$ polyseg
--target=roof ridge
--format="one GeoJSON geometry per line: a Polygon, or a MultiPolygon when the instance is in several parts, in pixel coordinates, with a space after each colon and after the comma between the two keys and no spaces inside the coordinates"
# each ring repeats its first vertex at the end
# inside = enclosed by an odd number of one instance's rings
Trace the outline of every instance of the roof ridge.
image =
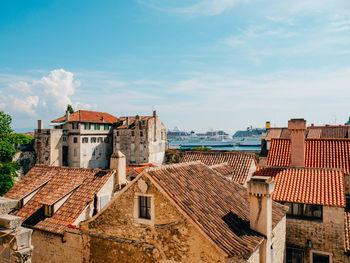
{"type": "Polygon", "coordinates": [[[280,169],[297,170],[321,170],[330,171],[336,171],[344,173],[342,168],[335,168],[311,167],[298,167],[280,166],[266,166],[264,167],[258,167],[257,170],[266,169],[266,168],[271,169],[280,169]]]}

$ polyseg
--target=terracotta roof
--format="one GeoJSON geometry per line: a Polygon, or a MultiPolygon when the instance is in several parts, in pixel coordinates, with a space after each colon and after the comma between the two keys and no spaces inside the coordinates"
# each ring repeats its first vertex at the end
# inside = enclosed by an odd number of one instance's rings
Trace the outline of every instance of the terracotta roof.
{"type": "MultiPolygon", "coordinates": [[[[100,112],[83,110],[79,110],[71,114],[70,113],[69,122],[82,122],[103,123],[116,123],[118,120],[118,118],[110,114],[104,112],[100,112]]],[[[64,122],[66,121],[66,117],[64,116],[57,119],[50,121],[53,123],[59,123],[64,122]]]]}
{"type": "Polygon", "coordinates": [[[150,167],[154,167],[155,166],[151,163],[144,163],[140,164],[130,164],[126,166],[126,176],[129,181],[132,179],[130,178],[134,178],[139,174],[145,169],[150,167]]]}
{"type": "MultiPolygon", "coordinates": [[[[155,181],[174,201],[204,232],[208,237],[230,256],[239,255],[247,255],[254,251],[263,239],[263,236],[251,229],[249,222],[249,197],[246,188],[232,181],[227,179],[212,169],[200,162],[191,162],[172,165],[167,165],[148,169],[144,172],[152,177],[155,181]]],[[[273,228],[282,219],[286,212],[285,207],[273,201],[273,228]]]]}
{"type": "MultiPolygon", "coordinates": [[[[305,133],[305,137],[308,138],[349,138],[350,132],[350,127],[346,125],[327,125],[325,126],[313,126],[307,127],[307,129],[305,133]]],[[[282,127],[284,128],[269,128],[266,135],[265,140],[268,141],[274,138],[290,138],[290,132],[287,127],[282,127]]]]}
{"type": "Polygon", "coordinates": [[[53,166],[35,165],[26,175],[25,174],[5,196],[11,198],[15,198],[15,196],[22,196],[21,187],[32,182],[37,185],[38,177],[45,176],[50,178],[48,182],[19,210],[13,212],[13,214],[21,217],[24,223],[34,228],[56,233],[63,233],[67,225],[73,223],[79,216],[87,206],[89,202],[93,201],[94,196],[114,173],[112,170],[104,170],[84,168],[59,167],[53,166]],[[56,211],[52,217],[46,218],[39,214],[44,204],[51,205],[71,193],[72,193],[60,208],[56,211]]]}
{"type": "Polygon", "coordinates": [[[342,171],[338,169],[303,168],[270,167],[261,168],[256,171],[254,175],[257,176],[271,176],[275,181],[275,190],[272,198],[277,201],[323,205],[332,206],[345,207],[346,203],[345,196],[344,175],[342,171]]]}
{"type": "MultiPolygon", "coordinates": [[[[136,117],[124,117],[120,117],[118,122],[117,124],[117,128],[115,129],[131,129],[136,127],[135,125],[136,117]],[[129,119],[129,125],[127,125],[127,121],[126,123],[127,118],[129,119]]],[[[148,120],[154,118],[151,116],[139,116],[139,121],[141,121],[148,120]]]]}
{"type": "Polygon", "coordinates": [[[180,160],[181,163],[185,162],[200,161],[206,165],[210,166],[223,163],[227,163],[232,167],[233,171],[233,180],[238,183],[245,184],[250,170],[252,165],[256,163],[255,155],[248,153],[229,152],[209,151],[188,151],[183,154],[180,160]]]}
{"type": "Polygon", "coordinates": [[[222,164],[218,164],[210,166],[210,168],[211,168],[222,175],[226,177],[228,177],[232,178],[232,176],[234,172],[231,166],[227,163],[220,163],[222,164]]]}
{"type": "MultiPolygon", "coordinates": [[[[305,139],[305,167],[324,168],[338,168],[343,169],[344,173],[350,174],[350,139],[305,139]]],[[[267,165],[270,166],[290,166],[290,139],[272,139],[269,154],[268,152],[267,165]]]]}
{"type": "Polygon", "coordinates": [[[345,234],[344,243],[344,248],[346,253],[349,253],[350,251],[350,214],[349,212],[345,212],[344,215],[344,229],[345,227],[344,236],[345,234]]]}

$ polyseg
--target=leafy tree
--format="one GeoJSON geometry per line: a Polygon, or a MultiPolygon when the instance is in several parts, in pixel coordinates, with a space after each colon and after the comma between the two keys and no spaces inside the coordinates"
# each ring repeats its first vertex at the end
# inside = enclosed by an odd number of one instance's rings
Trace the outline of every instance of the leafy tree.
{"type": "Polygon", "coordinates": [[[68,103],[67,108],[66,110],[70,112],[70,114],[74,113],[74,110],[71,104],[69,104],[68,103]]]}
{"type": "Polygon", "coordinates": [[[12,159],[16,153],[16,151],[11,141],[11,134],[12,130],[10,126],[12,120],[11,116],[7,114],[0,110],[0,195],[4,195],[14,184],[14,177],[17,176],[16,172],[19,168],[15,162],[12,162],[12,159]]]}
{"type": "Polygon", "coordinates": [[[34,138],[28,135],[22,134],[11,134],[9,139],[12,144],[19,145],[25,145],[31,143],[31,142],[34,138]]]}

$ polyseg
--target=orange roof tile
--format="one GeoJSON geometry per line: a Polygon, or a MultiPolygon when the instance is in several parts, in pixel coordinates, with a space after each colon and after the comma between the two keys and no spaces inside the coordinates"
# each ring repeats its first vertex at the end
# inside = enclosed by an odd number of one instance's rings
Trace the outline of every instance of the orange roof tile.
{"type": "Polygon", "coordinates": [[[112,170],[104,170],[84,168],[60,167],[52,166],[36,165],[20,180],[16,184],[5,196],[11,198],[15,198],[12,196],[23,196],[21,186],[27,184],[36,183],[39,178],[43,175],[50,178],[48,182],[19,210],[14,211],[13,214],[21,217],[24,223],[31,227],[51,232],[60,234],[64,232],[67,225],[73,223],[79,216],[90,202],[93,200],[94,196],[114,173],[112,170]],[[72,193],[62,206],[56,211],[52,217],[44,218],[40,218],[40,211],[44,204],[51,205],[71,192],[72,193]]]}
{"type": "Polygon", "coordinates": [[[344,176],[342,171],[338,169],[303,168],[270,167],[258,168],[254,175],[257,176],[271,176],[275,181],[275,190],[272,199],[277,201],[324,205],[331,206],[346,207],[345,195],[344,176]]]}
{"type": "MultiPolygon", "coordinates": [[[[227,179],[209,167],[200,162],[191,162],[172,165],[167,165],[148,169],[144,172],[152,177],[155,181],[182,210],[203,230],[206,235],[230,256],[239,255],[244,255],[252,253],[263,239],[263,236],[250,228],[249,217],[249,198],[246,188],[239,184],[227,179]]],[[[286,208],[278,203],[273,202],[273,228],[285,216],[286,208]]]]}
{"type": "MultiPolygon", "coordinates": [[[[350,174],[350,139],[305,139],[305,167],[324,168],[336,168],[343,169],[344,173],[350,174]]],[[[269,153],[267,159],[267,166],[290,166],[290,139],[272,139],[269,153]]]]}
{"type": "MultiPolygon", "coordinates": [[[[118,122],[117,125],[116,129],[131,129],[135,128],[135,125],[136,117],[125,117],[120,117],[118,122]],[[126,120],[128,118],[129,120],[129,125],[127,125],[126,120]]],[[[151,116],[139,116],[139,121],[141,121],[148,120],[154,118],[151,116]]]]}
{"type": "MultiPolygon", "coordinates": [[[[83,110],[79,110],[71,114],[68,121],[71,122],[82,122],[103,123],[116,123],[119,119],[116,117],[110,114],[104,112],[100,112],[83,110]]],[[[50,121],[53,123],[57,123],[66,122],[66,117],[64,116],[57,119],[50,121]]]]}
{"type": "Polygon", "coordinates": [[[223,163],[227,163],[232,167],[234,176],[231,179],[240,184],[245,184],[247,178],[250,170],[253,164],[256,164],[255,154],[246,153],[232,152],[208,151],[188,151],[183,154],[180,160],[181,163],[185,162],[200,161],[205,164],[209,166],[223,163]]]}

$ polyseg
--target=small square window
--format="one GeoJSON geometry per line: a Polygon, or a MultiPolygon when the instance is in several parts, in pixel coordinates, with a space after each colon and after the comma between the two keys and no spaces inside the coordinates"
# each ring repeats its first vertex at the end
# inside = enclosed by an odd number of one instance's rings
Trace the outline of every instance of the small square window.
{"type": "Polygon", "coordinates": [[[66,142],[67,141],[67,137],[65,136],[62,137],[63,142],[66,142]]]}
{"type": "Polygon", "coordinates": [[[146,196],[139,196],[139,218],[147,219],[151,219],[151,198],[146,196]]]}
{"type": "Polygon", "coordinates": [[[74,137],[73,140],[74,143],[77,143],[78,140],[77,137],[74,137]]]}

